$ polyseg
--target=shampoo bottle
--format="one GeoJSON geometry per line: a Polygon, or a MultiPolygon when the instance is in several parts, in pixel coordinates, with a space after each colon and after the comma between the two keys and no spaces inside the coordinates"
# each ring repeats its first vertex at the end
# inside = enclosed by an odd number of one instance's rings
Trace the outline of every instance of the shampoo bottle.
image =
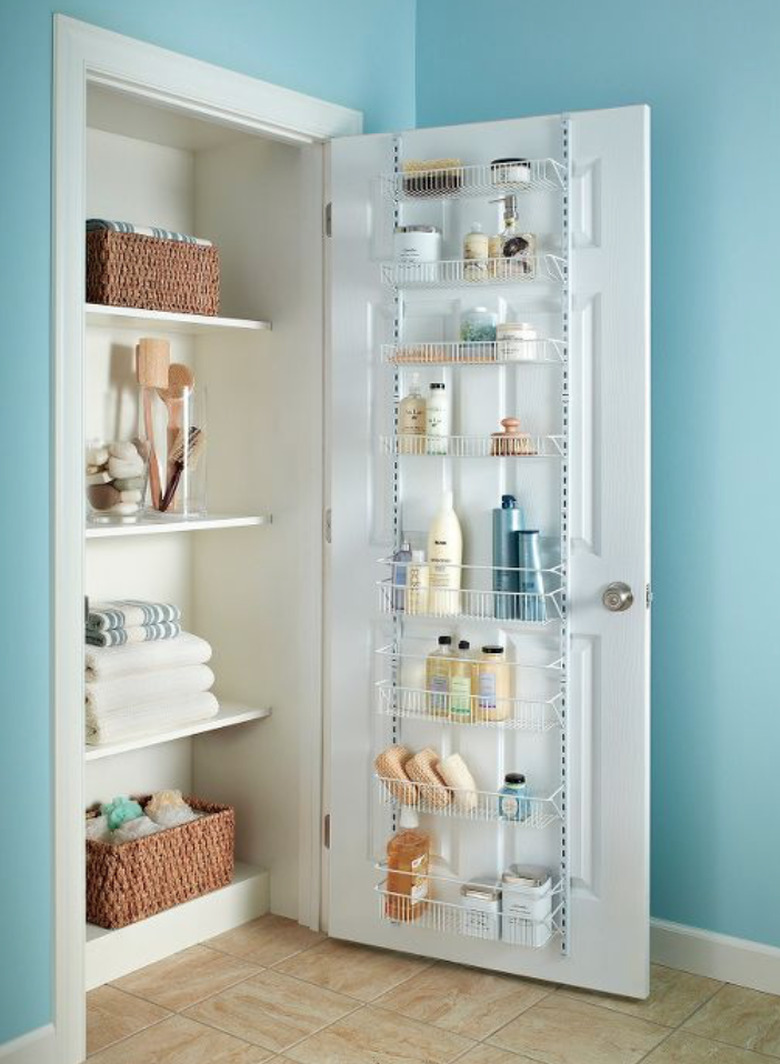
{"type": "Polygon", "coordinates": [[[438,640],[438,646],[428,657],[426,663],[426,684],[428,711],[431,715],[441,717],[449,715],[451,665],[453,656],[451,646],[453,639],[449,636],[440,636],[438,640]]]}
{"type": "Polygon", "coordinates": [[[428,543],[429,583],[429,612],[438,616],[457,615],[460,611],[460,597],[462,554],[462,535],[460,523],[453,507],[453,492],[445,491],[442,497],[442,502],[429,530],[428,543]]]}
{"type": "Polygon", "coordinates": [[[458,644],[458,651],[451,664],[450,695],[450,719],[456,722],[469,723],[472,719],[474,665],[471,656],[470,642],[466,640],[460,640],[458,644]]]}
{"type": "Polygon", "coordinates": [[[518,610],[519,574],[519,540],[517,534],[523,526],[523,513],[514,495],[506,493],[501,500],[501,507],[492,510],[493,558],[493,589],[495,593],[495,617],[500,620],[517,618],[518,610]]]}
{"type": "Polygon", "coordinates": [[[430,837],[419,829],[419,821],[416,812],[407,806],[402,806],[400,817],[400,831],[389,840],[387,847],[387,892],[385,900],[386,914],[391,920],[410,922],[418,918],[425,909],[429,890],[430,837]]]}

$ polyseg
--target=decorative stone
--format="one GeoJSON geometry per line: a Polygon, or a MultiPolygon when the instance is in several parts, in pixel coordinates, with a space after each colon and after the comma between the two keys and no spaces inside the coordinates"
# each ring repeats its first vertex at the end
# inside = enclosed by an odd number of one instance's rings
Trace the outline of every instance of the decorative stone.
{"type": "Polygon", "coordinates": [[[89,487],[87,493],[90,504],[95,510],[107,510],[121,501],[121,495],[111,483],[101,483],[89,487]]]}
{"type": "Polygon", "coordinates": [[[123,503],[140,503],[142,494],[140,490],[125,490],[120,492],[120,497],[119,501],[123,503]]]}
{"type": "Polygon", "coordinates": [[[128,491],[142,490],[145,484],[145,476],[136,476],[138,477],[120,478],[115,479],[113,486],[121,492],[128,491]]]}
{"type": "Polygon", "coordinates": [[[91,474],[88,474],[86,480],[87,486],[105,484],[111,481],[112,478],[109,472],[104,471],[91,474]]]}
{"type": "Polygon", "coordinates": [[[108,464],[108,471],[113,479],[118,479],[137,477],[143,474],[144,470],[144,462],[137,453],[135,459],[126,459],[111,457],[108,464]]]}

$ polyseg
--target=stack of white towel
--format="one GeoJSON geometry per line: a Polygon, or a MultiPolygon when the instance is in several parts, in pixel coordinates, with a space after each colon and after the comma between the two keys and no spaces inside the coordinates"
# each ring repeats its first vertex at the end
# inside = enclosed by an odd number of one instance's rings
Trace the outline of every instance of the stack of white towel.
{"type": "Polygon", "coordinates": [[[85,651],[86,681],[85,688],[86,742],[93,745],[123,741],[166,730],[212,717],[218,713],[219,705],[211,689],[215,679],[214,674],[207,664],[213,653],[208,641],[186,632],[182,632],[174,637],[116,646],[87,646],[85,651]]]}

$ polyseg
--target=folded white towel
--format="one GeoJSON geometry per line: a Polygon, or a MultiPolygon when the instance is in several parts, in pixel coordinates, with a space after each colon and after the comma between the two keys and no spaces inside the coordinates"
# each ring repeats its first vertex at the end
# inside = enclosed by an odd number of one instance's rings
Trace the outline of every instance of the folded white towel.
{"type": "Polygon", "coordinates": [[[150,670],[170,669],[181,666],[203,664],[209,661],[212,655],[212,648],[208,642],[190,633],[183,632],[175,638],[113,647],[103,647],[87,646],[85,650],[86,679],[90,682],[106,680],[150,670]]]}
{"type": "Polygon", "coordinates": [[[106,715],[95,714],[88,707],[86,711],[86,742],[93,745],[124,741],[161,733],[167,730],[215,716],[219,709],[219,704],[212,692],[201,692],[180,697],[167,702],[115,711],[106,715]]]}
{"type": "Polygon", "coordinates": [[[113,679],[85,683],[85,706],[94,713],[102,715],[118,710],[136,708],[151,703],[166,703],[180,696],[209,690],[214,684],[214,673],[208,665],[192,665],[171,669],[150,670],[113,679]]]}

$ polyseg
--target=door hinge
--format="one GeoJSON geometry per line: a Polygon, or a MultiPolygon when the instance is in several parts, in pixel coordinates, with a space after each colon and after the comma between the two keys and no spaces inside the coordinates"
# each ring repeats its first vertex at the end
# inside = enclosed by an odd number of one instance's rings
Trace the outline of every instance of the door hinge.
{"type": "Polygon", "coordinates": [[[652,603],[653,599],[653,592],[650,584],[648,583],[646,586],[646,595],[645,593],[646,608],[649,609],[652,603]]]}
{"type": "Polygon", "coordinates": [[[323,841],[325,849],[330,849],[331,831],[331,816],[329,813],[325,815],[323,825],[323,841]]]}
{"type": "Polygon", "coordinates": [[[325,206],[324,215],[324,229],[326,237],[332,237],[332,203],[328,202],[325,206]]]}

